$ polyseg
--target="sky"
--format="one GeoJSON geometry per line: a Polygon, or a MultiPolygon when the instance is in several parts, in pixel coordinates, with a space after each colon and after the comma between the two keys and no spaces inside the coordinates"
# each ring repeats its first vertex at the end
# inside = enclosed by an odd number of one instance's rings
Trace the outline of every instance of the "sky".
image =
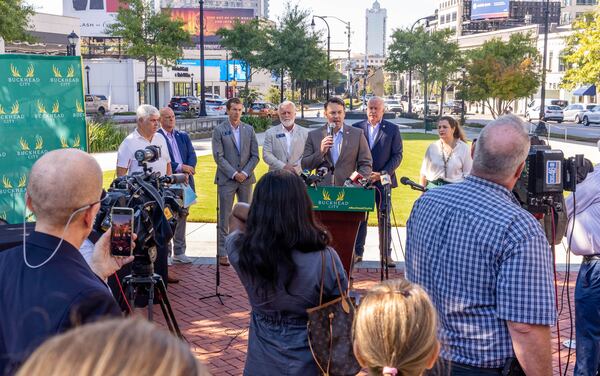
{"type": "MultiPolygon", "coordinates": [[[[335,16],[351,23],[351,51],[356,52],[365,52],[365,26],[366,18],[365,13],[367,8],[371,8],[374,0],[292,0],[292,4],[299,3],[301,8],[308,10],[313,14],[323,16],[335,16]]],[[[435,0],[378,0],[381,7],[387,9],[387,36],[389,45],[389,37],[394,29],[402,27],[408,27],[419,18],[433,14],[435,7],[435,0]]],[[[347,37],[345,33],[345,25],[338,21],[332,19],[328,20],[331,31],[331,50],[347,50],[347,37]]],[[[28,0],[28,3],[32,4],[37,11],[54,14],[62,14],[62,0],[28,0]]],[[[275,20],[283,14],[287,0],[269,0],[269,18],[275,20]]],[[[317,29],[322,28],[324,37],[326,32],[324,23],[316,18],[315,23],[317,29]]]]}

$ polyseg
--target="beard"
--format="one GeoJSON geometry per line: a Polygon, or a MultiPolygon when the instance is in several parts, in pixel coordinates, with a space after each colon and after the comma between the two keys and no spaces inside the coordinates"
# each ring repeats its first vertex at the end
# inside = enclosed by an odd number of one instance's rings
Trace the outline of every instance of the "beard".
{"type": "Polygon", "coordinates": [[[281,120],[281,124],[282,123],[284,127],[289,128],[294,124],[294,120],[293,119],[289,119],[287,120],[281,120]]]}

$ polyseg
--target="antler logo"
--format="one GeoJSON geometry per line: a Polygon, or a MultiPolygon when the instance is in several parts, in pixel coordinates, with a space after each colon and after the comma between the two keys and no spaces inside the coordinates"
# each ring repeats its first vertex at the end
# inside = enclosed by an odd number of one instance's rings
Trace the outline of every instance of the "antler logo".
{"type": "Polygon", "coordinates": [[[43,147],[43,138],[41,136],[37,135],[36,134],[36,139],[35,150],[41,150],[43,147]]]}
{"type": "Polygon", "coordinates": [[[35,70],[32,64],[30,64],[27,70],[26,77],[29,78],[33,78],[34,76],[35,70]]]}
{"type": "Polygon", "coordinates": [[[339,192],[336,198],[336,201],[343,201],[345,197],[345,191],[343,190],[339,192]]]}
{"type": "Polygon", "coordinates": [[[27,180],[27,176],[23,174],[19,180],[18,184],[18,188],[24,188],[26,185],[27,180]]]}
{"type": "Polygon", "coordinates": [[[76,102],[76,112],[81,113],[83,112],[83,108],[81,104],[77,99],[76,102]]]}
{"type": "Polygon", "coordinates": [[[11,181],[5,176],[3,176],[2,182],[5,189],[9,189],[13,188],[11,181]]]}
{"type": "Polygon", "coordinates": [[[71,147],[73,148],[77,148],[81,146],[81,142],[80,137],[78,134],[73,141],[73,143],[70,147],[66,137],[62,136],[61,136],[60,140],[62,149],[63,148],[67,148],[71,147]]]}
{"type": "Polygon", "coordinates": [[[4,220],[5,222],[7,219],[7,215],[6,211],[2,211],[4,212],[0,213],[0,219],[4,220]]]}
{"type": "Polygon", "coordinates": [[[29,151],[30,149],[28,142],[22,137],[21,137],[19,142],[23,151],[29,151]]]}
{"type": "Polygon", "coordinates": [[[60,106],[58,101],[57,99],[53,105],[52,109],[52,113],[58,113],[59,111],[60,106]]]}
{"type": "Polygon", "coordinates": [[[10,68],[12,77],[17,78],[21,77],[19,70],[12,64],[11,63],[10,68]]]}
{"type": "Polygon", "coordinates": [[[38,112],[41,114],[47,113],[47,112],[43,103],[39,100],[38,99],[36,105],[37,103],[38,112]]]}
{"type": "Polygon", "coordinates": [[[328,201],[332,200],[331,199],[330,195],[328,191],[324,189],[322,192],[322,194],[323,200],[328,201]]]}
{"type": "Polygon", "coordinates": [[[3,107],[2,106],[1,104],[0,107],[0,115],[5,115],[6,113],[3,107]]]}
{"type": "Polygon", "coordinates": [[[57,67],[53,65],[52,68],[53,73],[55,78],[62,78],[62,75],[60,71],[57,67]]]}
{"type": "Polygon", "coordinates": [[[75,71],[72,65],[67,69],[67,77],[70,78],[74,77],[75,73],[75,71]]]}
{"type": "Polygon", "coordinates": [[[14,101],[16,102],[11,106],[11,114],[14,115],[18,115],[19,113],[19,109],[20,107],[18,101],[14,101]]]}

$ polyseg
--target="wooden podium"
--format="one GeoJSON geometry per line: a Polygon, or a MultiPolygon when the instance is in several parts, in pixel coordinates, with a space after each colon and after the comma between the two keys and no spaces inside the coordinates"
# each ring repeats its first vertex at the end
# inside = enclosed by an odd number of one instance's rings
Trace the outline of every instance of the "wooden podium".
{"type": "Polygon", "coordinates": [[[313,203],[313,209],[317,218],[328,230],[331,234],[333,239],[332,246],[338,253],[348,277],[351,276],[352,261],[357,232],[361,221],[365,221],[366,213],[373,210],[375,206],[375,194],[374,189],[365,189],[361,187],[348,187],[326,186],[324,187],[308,187],[307,191],[313,203]]]}

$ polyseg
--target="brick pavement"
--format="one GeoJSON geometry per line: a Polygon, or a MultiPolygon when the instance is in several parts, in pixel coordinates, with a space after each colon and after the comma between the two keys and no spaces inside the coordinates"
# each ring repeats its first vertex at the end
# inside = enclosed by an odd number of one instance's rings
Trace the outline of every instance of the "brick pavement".
{"type": "MultiPolygon", "coordinates": [[[[183,333],[197,357],[208,365],[213,375],[241,375],[245,359],[246,345],[248,337],[247,328],[249,320],[249,306],[245,292],[237,276],[231,267],[221,267],[221,285],[220,292],[232,296],[223,298],[224,305],[220,305],[218,298],[198,299],[214,293],[215,279],[215,265],[191,265],[177,265],[170,268],[170,274],[181,279],[181,283],[169,286],[169,297],[177,320],[183,333]]],[[[380,274],[378,269],[358,269],[354,274],[354,289],[363,292],[379,281],[380,274]]],[[[564,303],[562,311],[559,316],[559,324],[561,332],[561,342],[569,338],[570,323],[566,296],[566,290],[562,295],[564,303]]],[[[554,326],[552,343],[555,375],[559,375],[556,330],[554,326]]],[[[576,272],[570,272],[569,293],[572,307],[576,272]]],[[[560,356],[564,373],[568,350],[561,345],[560,356]]],[[[404,275],[401,271],[390,269],[390,278],[399,278],[404,275]]],[[[573,349],[567,375],[572,375],[575,357],[573,349]]],[[[156,307],[155,314],[157,321],[164,323],[160,310],[156,307]]],[[[558,273],[559,284],[565,277],[565,273],[558,273]]]]}

